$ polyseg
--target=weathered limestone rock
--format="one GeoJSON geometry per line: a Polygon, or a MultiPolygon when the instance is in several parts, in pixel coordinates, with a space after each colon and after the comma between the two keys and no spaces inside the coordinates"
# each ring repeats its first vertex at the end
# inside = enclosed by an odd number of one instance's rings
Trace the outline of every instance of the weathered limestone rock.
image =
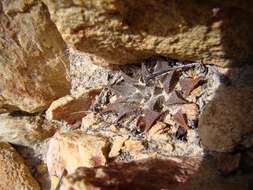
{"type": "Polygon", "coordinates": [[[229,1],[227,0],[223,1],[211,0],[200,2],[195,0],[187,1],[139,0],[138,2],[129,0],[124,1],[112,0],[81,0],[77,1],[43,0],[48,7],[51,17],[67,44],[79,50],[97,55],[102,58],[110,64],[122,64],[135,62],[148,56],[158,54],[184,60],[192,60],[216,64],[222,66],[226,66],[230,63],[239,61],[243,62],[252,59],[253,41],[252,31],[253,27],[252,21],[253,15],[253,3],[249,1],[242,2],[238,0],[229,1]]]}
{"type": "Polygon", "coordinates": [[[0,142],[0,189],[3,190],[39,190],[40,188],[38,184],[35,180],[31,175],[21,156],[16,152],[14,148],[11,147],[8,143],[0,142]]]}
{"type": "Polygon", "coordinates": [[[64,55],[64,46],[65,44],[53,22],[51,21],[46,6],[37,0],[31,0],[27,1],[23,0],[4,0],[0,2],[0,90],[0,108],[10,111],[21,109],[21,110],[29,112],[36,112],[45,110],[53,100],[67,94],[69,90],[69,83],[66,77],[66,71],[68,67],[68,61],[64,55]]]}
{"type": "Polygon", "coordinates": [[[82,132],[78,131],[72,131],[74,132],[58,133],[51,139],[49,143],[49,147],[47,155],[47,162],[49,173],[52,177],[54,175],[60,177],[64,169],[65,169],[70,173],[74,172],[76,168],[83,166],[86,167],[92,167],[96,166],[105,165],[108,152],[107,152],[109,147],[108,140],[105,138],[100,137],[86,134],[82,132]]]}
{"type": "Polygon", "coordinates": [[[71,124],[75,123],[77,120],[81,120],[87,113],[86,113],[94,100],[95,96],[99,94],[102,88],[100,87],[96,87],[98,88],[93,88],[72,96],[70,95],[65,96],[53,102],[46,112],[46,115],[47,119],[52,120],[63,120],[71,124]]]}
{"type": "Polygon", "coordinates": [[[199,131],[201,140],[203,144],[209,149],[214,151],[223,152],[231,151],[238,146],[249,147],[253,145],[253,111],[252,107],[253,103],[253,88],[245,88],[225,87],[219,89],[216,93],[215,97],[207,106],[202,114],[200,118],[199,125],[199,131]]]}
{"type": "Polygon", "coordinates": [[[29,146],[31,147],[33,145],[37,142],[41,141],[53,135],[56,130],[54,124],[48,122],[43,118],[40,116],[12,116],[4,114],[0,115],[0,141],[5,141],[16,145],[29,146]]]}

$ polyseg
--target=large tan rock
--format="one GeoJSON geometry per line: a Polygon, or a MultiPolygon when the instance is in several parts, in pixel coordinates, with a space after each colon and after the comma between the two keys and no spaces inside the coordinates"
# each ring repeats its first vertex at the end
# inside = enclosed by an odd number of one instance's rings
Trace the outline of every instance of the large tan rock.
{"type": "Polygon", "coordinates": [[[21,156],[16,152],[14,148],[11,147],[8,143],[0,142],[0,189],[3,190],[39,190],[40,188],[38,184],[35,180],[31,175],[21,156]]]}
{"type": "Polygon", "coordinates": [[[109,147],[108,140],[105,138],[86,134],[80,131],[74,131],[72,132],[58,133],[51,139],[49,143],[49,147],[47,155],[47,163],[49,174],[52,176],[56,176],[60,177],[64,169],[65,169],[70,173],[74,172],[76,168],[83,166],[86,167],[92,167],[96,166],[105,165],[109,147]]]}
{"type": "Polygon", "coordinates": [[[15,117],[5,114],[1,114],[0,117],[0,141],[4,141],[17,145],[27,146],[32,147],[35,143],[40,142],[54,134],[56,130],[56,126],[55,125],[51,123],[46,121],[43,117],[39,116],[15,116],[15,117]]]}
{"type": "Polygon", "coordinates": [[[5,0],[0,2],[0,90],[0,107],[10,111],[20,109],[29,112],[36,112],[44,110],[48,107],[53,100],[68,93],[69,88],[69,84],[66,78],[66,70],[68,67],[68,61],[64,56],[64,43],[57,29],[50,19],[47,9],[44,4],[36,0],[11,0],[13,1],[5,0]]]}
{"type": "Polygon", "coordinates": [[[67,44],[77,49],[85,52],[92,53],[103,58],[109,64],[122,64],[135,62],[150,55],[159,54],[179,59],[200,61],[204,63],[212,63],[222,66],[226,66],[230,63],[237,61],[248,61],[252,55],[253,45],[252,47],[253,38],[252,34],[253,24],[252,17],[253,3],[249,1],[240,2],[240,0],[224,1],[211,0],[199,2],[195,0],[187,1],[141,0],[137,1],[127,0],[123,1],[113,0],[84,0],[72,1],[68,0],[64,1],[60,0],[43,0],[48,7],[52,18],[67,44]]]}

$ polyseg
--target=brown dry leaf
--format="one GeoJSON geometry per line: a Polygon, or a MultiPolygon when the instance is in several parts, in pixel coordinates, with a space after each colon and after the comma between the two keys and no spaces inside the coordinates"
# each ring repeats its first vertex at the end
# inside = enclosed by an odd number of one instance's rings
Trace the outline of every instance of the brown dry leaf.
{"type": "Polygon", "coordinates": [[[173,87],[173,78],[175,74],[175,71],[170,71],[172,72],[168,72],[165,76],[163,82],[163,84],[165,92],[170,93],[172,91],[173,87]]]}
{"type": "Polygon", "coordinates": [[[145,116],[144,119],[146,128],[145,131],[147,131],[151,128],[154,123],[154,122],[158,120],[161,114],[161,113],[151,110],[145,110],[144,112],[145,116]]]}
{"type": "Polygon", "coordinates": [[[116,121],[117,122],[123,117],[127,114],[131,113],[137,109],[136,107],[129,105],[127,105],[123,103],[112,103],[114,104],[110,104],[103,110],[101,111],[104,113],[109,112],[113,112],[117,114],[118,117],[116,121]]]}
{"type": "Polygon", "coordinates": [[[182,80],[179,82],[182,89],[184,95],[187,96],[191,93],[194,88],[196,88],[200,81],[201,81],[205,78],[201,77],[198,77],[194,79],[192,78],[186,78],[182,80]]]}
{"type": "Polygon", "coordinates": [[[142,128],[142,131],[147,132],[152,126],[159,118],[161,114],[161,113],[151,110],[145,110],[144,112],[144,116],[141,116],[138,118],[137,125],[141,130],[142,128]]]}
{"type": "Polygon", "coordinates": [[[188,128],[188,126],[186,117],[185,113],[184,115],[180,109],[176,114],[173,115],[173,120],[180,126],[184,129],[187,130],[188,128]]]}
{"type": "Polygon", "coordinates": [[[188,102],[176,91],[172,91],[170,94],[170,95],[168,99],[165,104],[167,105],[180,104],[184,104],[188,102]]]}

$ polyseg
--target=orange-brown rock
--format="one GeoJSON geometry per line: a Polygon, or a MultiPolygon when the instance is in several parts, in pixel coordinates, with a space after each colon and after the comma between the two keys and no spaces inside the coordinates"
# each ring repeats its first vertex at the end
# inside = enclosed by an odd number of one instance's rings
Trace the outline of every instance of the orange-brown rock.
{"type": "Polygon", "coordinates": [[[67,94],[69,90],[69,83],[67,80],[68,61],[64,54],[64,48],[65,44],[61,36],[53,22],[50,20],[50,16],[45,5],[37,0],[15,0],[11,1],[7,0],[0,1],[0,90],[0,108],[4,111],[22,110],[28,112],[37,112],[45,110],[53,100],[67,94]]]}
{"type": "Polygon", "coordinates": [[[87,113],[87,112],[91,105],[94,100],[95,96],[100,93],[101,89],[101,87],[97,87],[99,88],[93,88],[89,90],[86,90],[78,94],[74,95],[68,95],[58,99],[53,102],[50,106],[46,112],[47,119],[52,120],[62,120],[67,122],[68,123],[72,124],[76,122],[77,120],[81,120],[87,113]]]}
{"type": "Polygon", "coordinates": [[[3,142],[0,142],[0,189],[3,190],[40,190],[40,186],[37,182],[32,176],[22,157],[18,154],[12,146],[7,143],[3,142]]]}
{"type": "Polygon", "coordinates": [[[48,170],[51,176],[56,176],[60,177],[64,169],[66,169],[70,173],[74,172],[76,168],[83,166],[86,167],[92,167],[96,166],[105,165],[109,148],[109,141],[105,138],[86,134],[80,131],[74,131],[72,132],[58,133],[51,139],[49,143],[49,147],[47,155],[47,162],[48,170]]]}
{"type": "Polygon", "coordinates": [[[49,10],[51,17],[66,43],[76,49],[96,55],[104,59],[107,64],[123,64],[136,62],[146,57],[156,54],[162,55],[183,60],[191,60],[223,66],[227,66],[231,63],[252,60],[253,40],[252,32],[253,28],[253,3],[250,1],[241,2],[240,0],[224,1],[210,0],[200,2],[195,0],[186,1],[142,0],[135,1],[129,0],[122,1],[114,0],[81,0],[77,1],[47,0],[43,0],[49,10]]]}

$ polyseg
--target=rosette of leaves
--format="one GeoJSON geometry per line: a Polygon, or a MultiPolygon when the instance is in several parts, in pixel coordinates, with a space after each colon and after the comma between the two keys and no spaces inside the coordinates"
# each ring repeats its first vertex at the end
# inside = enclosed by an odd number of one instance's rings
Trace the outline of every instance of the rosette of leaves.
{"type": "MultiPolygon", "coordinates": [[[[123,66],[121,68],[120,74],[115,78],[111,84],[106,87],[108,93],[111,95],[117,96],[117,100],[113,103],[109,103],[102,109],[102,113],[106,113],[110,112],[116,114],[117,117],[114,121],[119,124],[126,118],[131,116],[135,126],[139,131],[144,132],[148,131],[157,120],[167,111],[169,106],[184,104],[189,102],[184,97],[188,96],[191,92],[203,78],[199,77],[194,79],[188,78],[181,80],[180,77],[182,69],[188,69],[197,65],[196,63],[190,64],[177,63],[172,61],[157,60],[155,61],[142,63],[141,67],[133,65],[123,66]],[[181,88],[181,91],[174,89],[180,79],[181,88]]],[[[181,125],[182,122],[178,124],[181,125]]]]}

